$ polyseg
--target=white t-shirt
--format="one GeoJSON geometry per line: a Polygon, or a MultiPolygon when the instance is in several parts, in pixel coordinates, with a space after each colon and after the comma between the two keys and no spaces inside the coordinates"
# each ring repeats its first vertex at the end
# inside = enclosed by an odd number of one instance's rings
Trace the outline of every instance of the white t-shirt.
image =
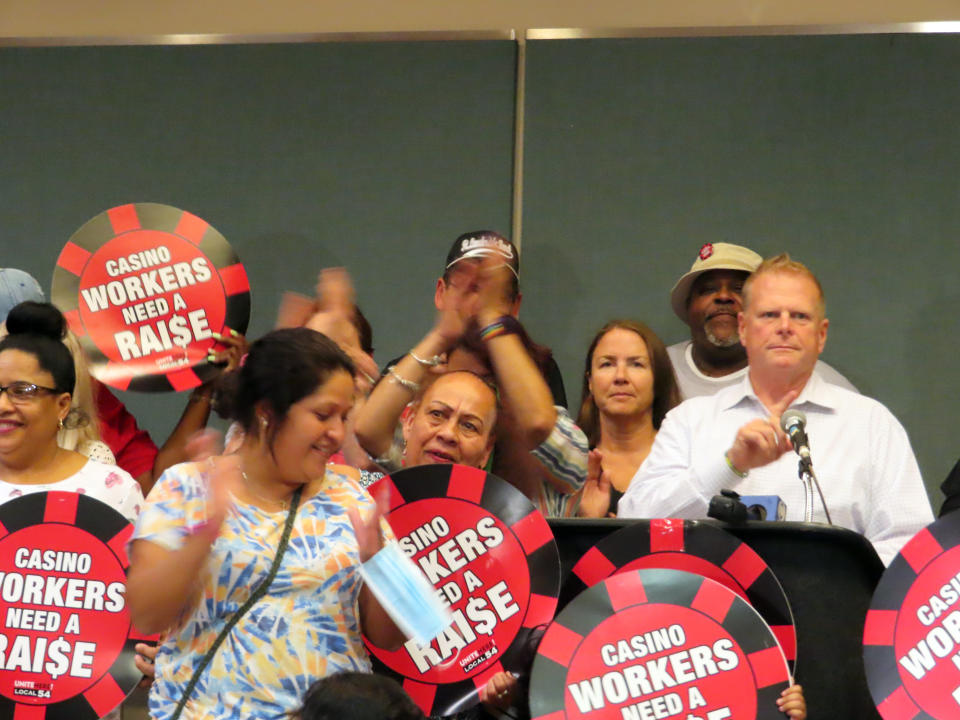
{"type": "MultiPolygon", "coordinates": [[[[692,340],[687,340],[667,347],[667,351],[674,369],[681,395],[684,400],[699,396],[712,395],[724,388],[738,384],[747,375],[747,367],[721,377],[711,377],[701,372],[694,362],[692,354],[692,340]]],[[[814,371],[826,382],[842,387],[853,392],[859,392],[856,387],[837,371],[826,363],[818,360],[814,371]]]]}

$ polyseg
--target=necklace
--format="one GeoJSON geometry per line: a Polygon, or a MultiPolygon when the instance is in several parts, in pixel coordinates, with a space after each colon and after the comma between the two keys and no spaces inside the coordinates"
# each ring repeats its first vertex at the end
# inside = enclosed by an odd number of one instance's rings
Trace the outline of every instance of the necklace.
{"type": "Polygon", "coordinates": [[[251,484],[251,482],[245,471],[240,470],[246,488],[249,493],[262,502],[280,505],[281,510],[287,510],[289,503],[287,500],[279,500],[265,497],[254,490],[251,484]]]}

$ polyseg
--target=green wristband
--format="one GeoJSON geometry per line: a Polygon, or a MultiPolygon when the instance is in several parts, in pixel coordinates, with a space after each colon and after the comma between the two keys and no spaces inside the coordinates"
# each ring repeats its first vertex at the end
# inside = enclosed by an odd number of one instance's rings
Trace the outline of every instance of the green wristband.
{"type": "Polygon", "coordinates": [[[724,452],[724,458],[729,469],[741,478],[747,477],[749,471],[742,471],[735,467],[733,463],[730,459],[728,453],[724,452]]]}

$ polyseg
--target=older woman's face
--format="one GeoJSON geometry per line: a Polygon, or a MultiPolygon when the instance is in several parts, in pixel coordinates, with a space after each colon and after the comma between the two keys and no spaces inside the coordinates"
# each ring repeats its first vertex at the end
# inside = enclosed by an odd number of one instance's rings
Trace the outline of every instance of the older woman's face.
{"type": "Polygon", "coordinates": [[[405,459],[408,465],[455,463],[482,468],[486,463],[492,447],[492,435],[496,420],[496,398],[493,390],[477,377],[467,372],[452,372],[438,378],[427,390],[415,410],[404,422],[404,437],[406,441],[405,459]]]}
{"type": "Polygon", "coordinates": [[[654,398],[654,380],[649,352],[643,338],[632,330],[615,328],[605,334],[597,344],[592,357],[589,387],[595,403],[600,413],[611,415],[635,415],[650,411],[654,398]]]}
{"type": "Polygon", "coordinates": [[[6,388],[0,395],[0,458],[12,459],[12,457],[55,440],[59,421],[66,416],[70,406],[70,394],[38,390],[33,397],[15,399],[7,388],[14,383],[29,383],[42,388],[52,388],[56,385],[53,376],[41,367],[33,354],[19,350],[8,349],[0,352],[0,387],[6,388]]]}

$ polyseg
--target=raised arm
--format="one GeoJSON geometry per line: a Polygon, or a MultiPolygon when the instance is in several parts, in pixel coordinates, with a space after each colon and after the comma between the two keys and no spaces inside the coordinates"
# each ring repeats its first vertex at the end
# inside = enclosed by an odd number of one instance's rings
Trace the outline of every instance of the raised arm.
{"type": "Polygon", "coordinates": [[[462,335],[465,325],[460,316],[461,306],[470,300],[471,291],[465,288],[451,288],[449,306],[438,314],[434,327],[396,364],[388,370],[374,388],[361,408],[357,411],[354,423],[354,431],[361,447],[373,457],[379,457],[387,453],[391,446],[396,426],[404,409],[418,394],[433,372],[439,370],[434,363],[451,348],[462,335]]]}
{"type": "MultiPolygon", "coordinates": [[[[190,394],[180,419],[164,444],[158,451],[151,471],[137,478],[146,495],[165,470],[174,465],[189,460],[187,448],[190,439],[205,428],[209,419],[215,381],[210,381],[197,388],[190,394]]],[[[243,355],[247,352],[248,344],[244,336],[232,330],[228,335],[213,334],[214,339],[222,346],[222,350],[211,350],[207,357],[207,362],[219,366],[222,372],[230,371],[238,367],[243,355]]]]}
{"type": "Polygon", "coordinates": [[[507,290],[510,280],[509,269],[492,258],[485,258],[480,267],[476,317],[482,338],[486,346],[501,395],[501,401],[511,417],[516,439],[528,450],[533,450],[547,439],[556,424],[557,413],[550,390],[542,374],[515,329],[520,323],[510,314],[511,306],[507,290]]]}
{"type": "MultiPolygon", "coordinates": [[[[163,538],[163,542],[140,538],[134,541],[131,550],[131,564],[127,581],[127,600],[133,622],[140,631],[148,633],[160,632],[173,626],[195,598],[197,583],[230,504],[230,489],[240,483],[239,459],[235,456],[208,458],[207,478],[209,491],[203,500],[194,499],[192,510],[187,508],[182,494],[169,493],[165,479],[158,488],[158,492],[145,509],[138,525],[138,536],[144,531],[148,537],[163,538]]],[[[207,446],[190,446],[194,458],[208,454],[209,440],[207,446]]]]}
{"type": "Polygon", "coordinates": [[[726,457],[734,470],[744,474],[752,469],[764,466],[776,460],[791,449],[792,445],[780,426],[780,417],[797,397],[799,393],[791,390],[773,406],[768,417],[755,419],[742,426],[738,431],[733,443],[727,452],[726,457]]]}

